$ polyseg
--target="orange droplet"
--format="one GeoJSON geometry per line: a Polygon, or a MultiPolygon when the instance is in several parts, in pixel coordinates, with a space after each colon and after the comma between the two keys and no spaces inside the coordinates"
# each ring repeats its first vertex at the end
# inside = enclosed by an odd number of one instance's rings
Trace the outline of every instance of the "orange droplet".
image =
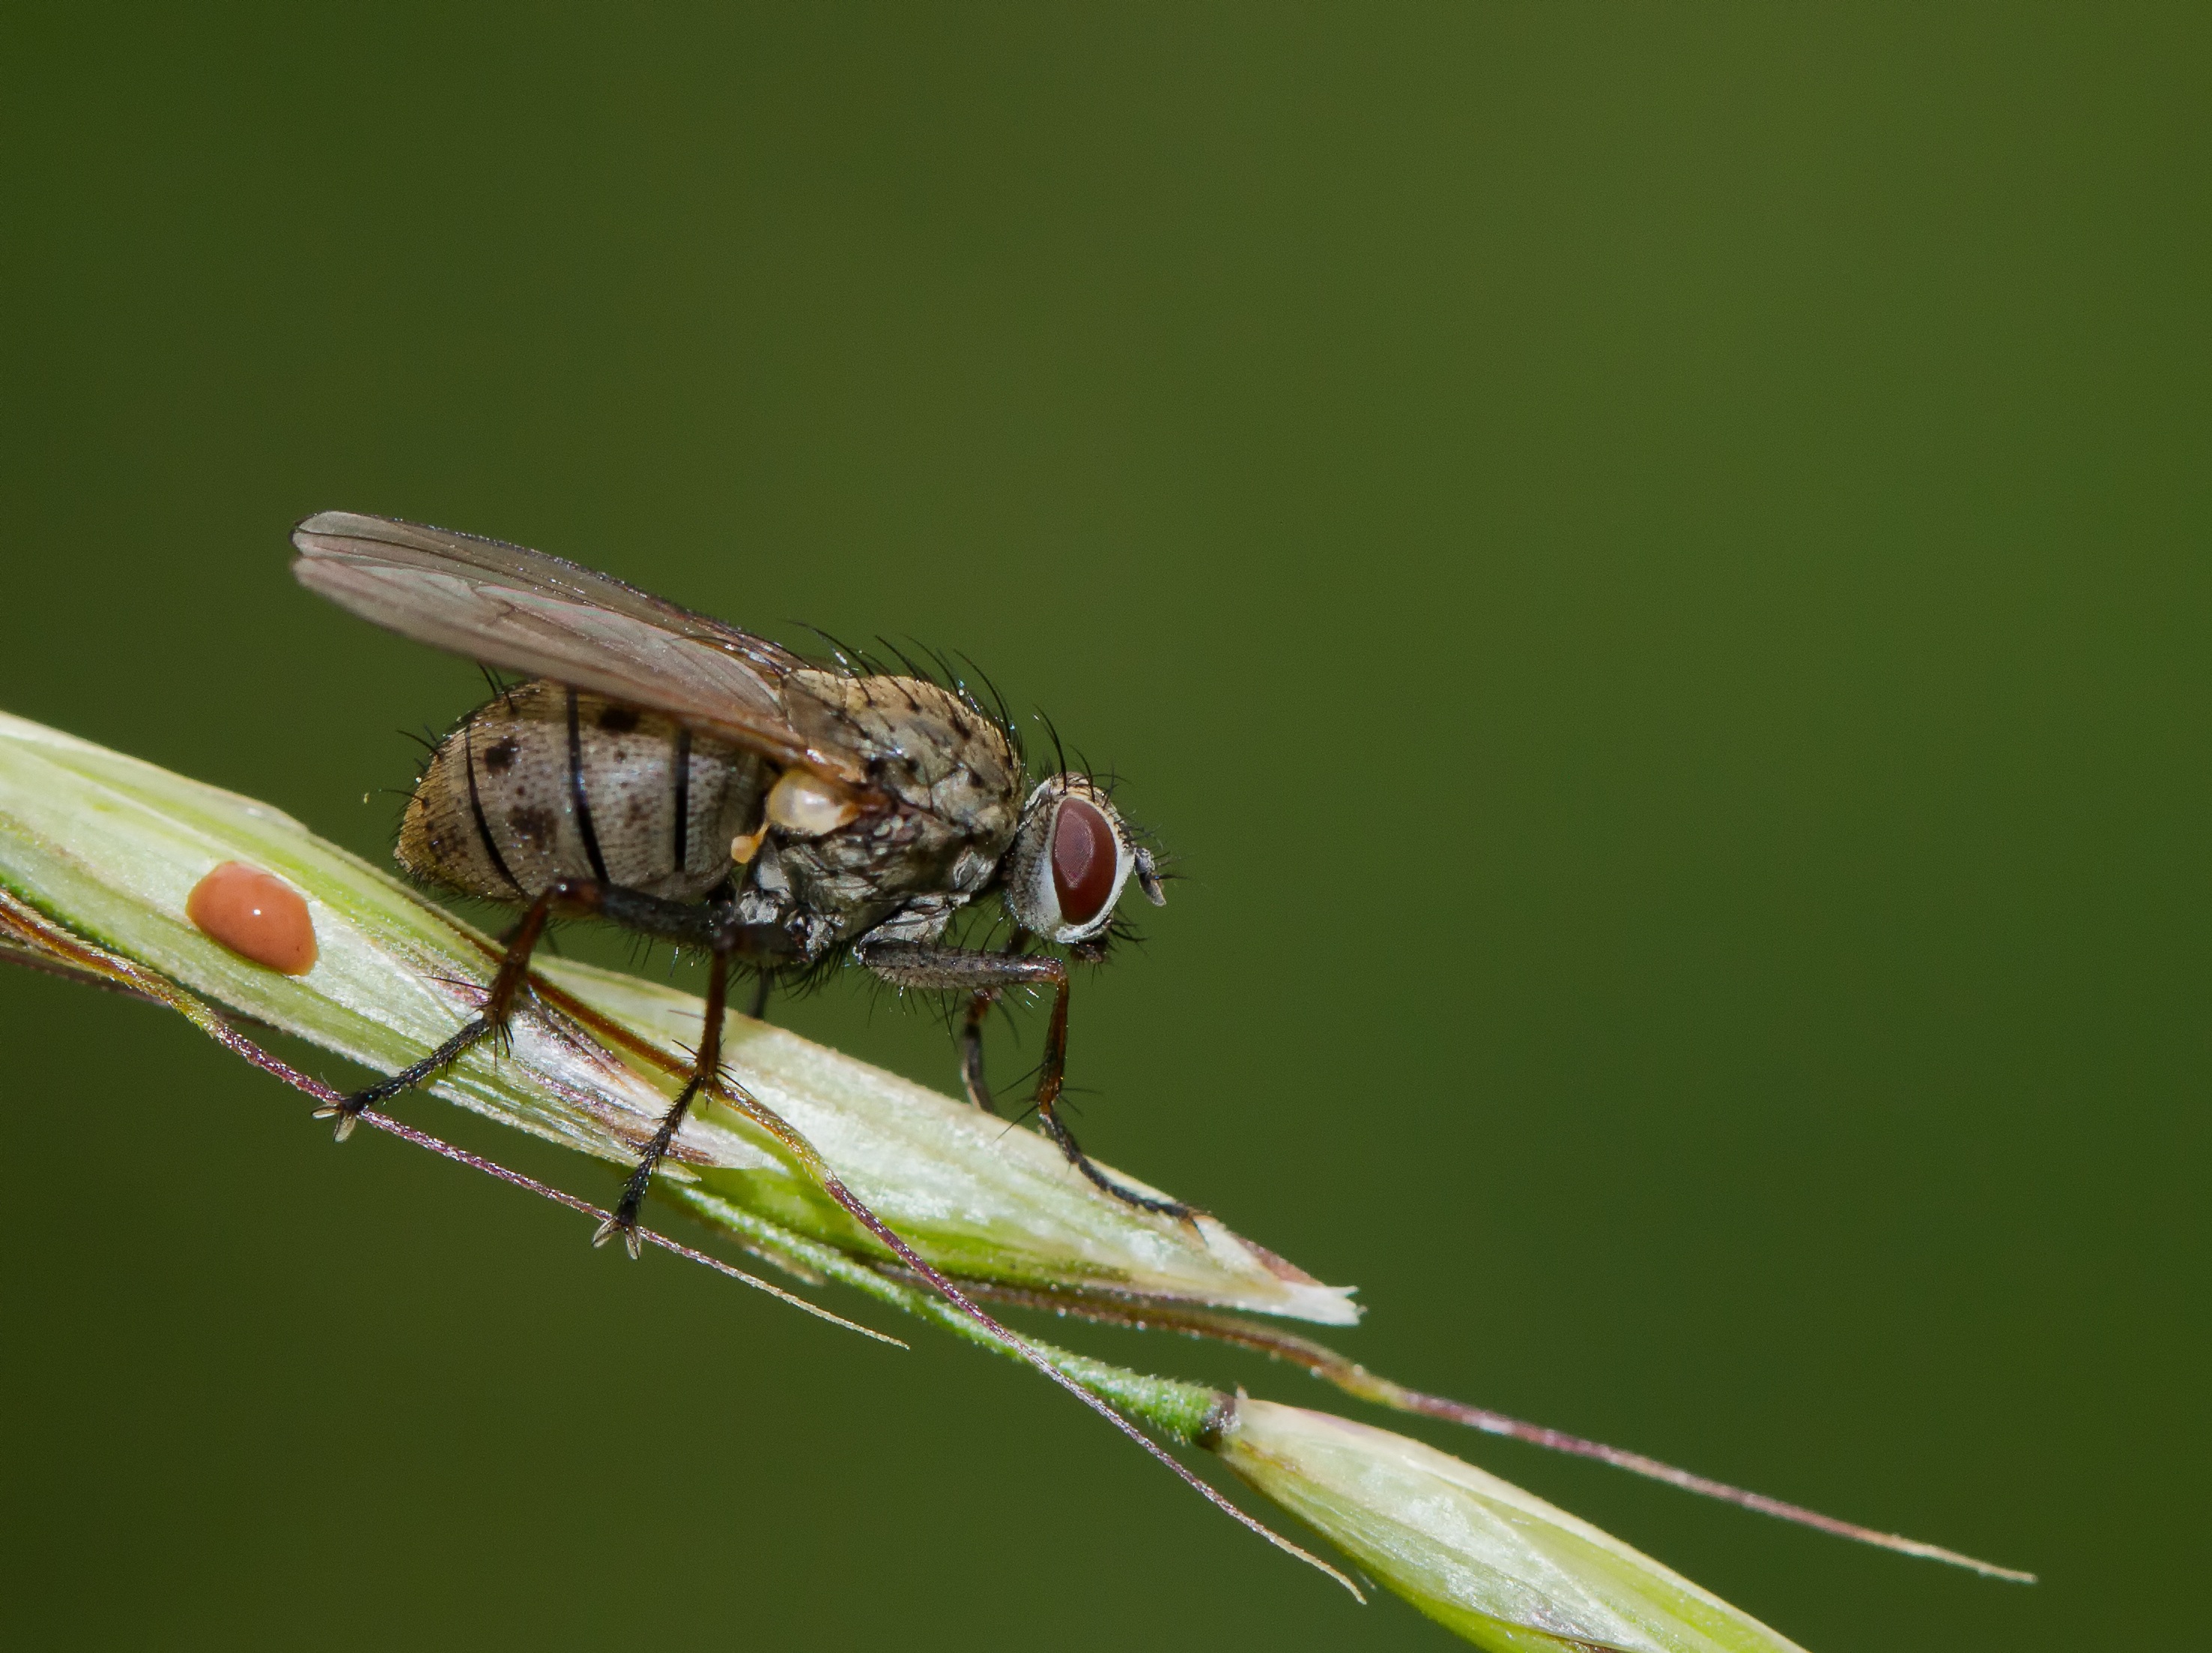
{"type": "Polygon", "coordinates": [[[234,861],[219,864],[193,888],[185,909],[192,923],[220,945],[257,963],[286,975],[303,975],[313,969],[318,954],[314,930],[305,900],[295,889],[270,873],[234,861]]]}

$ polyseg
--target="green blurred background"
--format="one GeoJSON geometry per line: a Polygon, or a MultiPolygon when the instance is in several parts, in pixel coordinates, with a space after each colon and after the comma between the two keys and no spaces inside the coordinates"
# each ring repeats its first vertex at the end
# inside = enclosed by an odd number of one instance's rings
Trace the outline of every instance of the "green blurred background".
{"type": "MultiPolygon", "coordinates": [[[[1127,786],[1188,873],[1139,952],[1079,988],[1073,1056],[1090,1145],[1364,1296],[1352,1351],[1376,1370],[2045,1574],[2029,1590],[1865,1551],[1528,1449],[1407,1425],[1592,1518],[1820,1650],[2182,1645],[2201,1632],[2207,1261],[2205,753],[2212,32],[2201,9],[1398,7],[1106,7],[11,10],[2,30],[0,706],[255,794],[381,858],[415,756],[396,729],[447,722],[479,696],[472,669],[374,632],[298,593],[283,568],[289,522],[325,506],[407,515],[538,544],[798,641],[788,619],[964,648],[1127,786]]],[[[19,1644],[1427,1648],[1447,1638],[1389,1599],[1364,1611],[1231,1526],[1033,1377],[937,1337],[887,1352],[667,1260],[591,1252],[584,1223],[382,1139],[336,1150],[299,1101],[157,1012],[21,974],[0,978],[0,1131],[16,1218],[6,1259],[5,1619],[19,1644]]],[[[785,1013],[804,1030],[950,1088],[943,1030],[846,984],[785,1013]]],[[[1334,1404],[1302,1376],[1192,1345],[1096,1332],[1085,1347],[1284,1399],[1334,1404]]],[[[502,1141],[426,1098],[416,1115],[605,1199],[614,1172],[502,1141]]]]}

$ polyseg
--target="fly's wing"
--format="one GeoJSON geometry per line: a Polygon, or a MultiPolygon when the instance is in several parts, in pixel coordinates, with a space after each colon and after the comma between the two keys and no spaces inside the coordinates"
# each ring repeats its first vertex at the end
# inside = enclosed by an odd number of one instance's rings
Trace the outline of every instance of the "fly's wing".
{"type": "Polygon", "coordinates": [[[359,617],[415,640],[495,665],[556,680],[666,714],[699,731],[849,783],[865,780],[866,766],[857,754],[795,731],[783,709],[782,685],[805,662],[780,647],[651,595],[604,574],[526,548],[399,520],[328,511],[306,519],[294,531],[294,573],[302,584],[359,617]]]}

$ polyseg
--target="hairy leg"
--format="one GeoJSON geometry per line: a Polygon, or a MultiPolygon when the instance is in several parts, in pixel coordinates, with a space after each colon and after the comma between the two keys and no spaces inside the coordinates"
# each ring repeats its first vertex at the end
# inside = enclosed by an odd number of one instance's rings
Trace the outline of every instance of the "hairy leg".
{"type": "MultiPolygon", "coordinates": [[[[503,1036],[526,981],[529,962],[550,917],[573,897],[568,884],[558,881],[539,895],[505,939],[506,951],[481,1009],[451,1036],[426,1056],[394,1074],[314,1112],[315,1118],[336,1118],[337,1140],[346,1140],[363,1109],[426,1083],[486,1037],[503,1036]]],[[[575,896],[580,903],[589,897],[575,896]]]]}
{"type": "Polygon", "coordinates": [[[971,1104],[988,1114],[996,1115],[998,1111],[984,1072],[983,1024],[997,998],[997,989],[983,989],[970,993],[959,1038],[960,1060],[963,1088],[971,1104]]]}
{"type": "Polygon", "coordinates": [[[856,948],[858,962],[882,978],[902,987],[969,993],[968,1022],[963,1034],[963,1067],[971,1100],[995,1113],[981,1079],[981,1020],[991,1000],[1009,986],[1049,986],[1054,996],[1034,1102],[1042,1129],[1085,1176],[1103,1191],[1138,1208],[1188,1219],[1195,1213],[1185,1204],[1139,1193],[1105,1173],[1085,1154],[1060,1117],[1057,1105],[1064,1084],[1070,981],[1064,963],[1057,957],[986,951],[891,941],[856,948]]]}
{"type": "Polygon", "coordinates": [[[596,1247],[619,1233],[634,1261],[641,1252],[636,1231],[638,1213],[657,1168],[668,1152],[694,1100],[702,1089],[719,1090],[720,1051],[726,1010],[729,953],[719,951],[712,954],[702,1038],[692,1073],[641,1153],[614,1213],[601,1225],[592,1238],[596,1247]]]}
{"type": "Polygon", "coordinates": [[[733,957],[781,961],[793,957],[796,948],[787,934],[775,927],[736,924],[728,907],[674,902],[592,879],[558,880],[535,899],[507,939],[506,952],[480,1011],[435,1050],[403,1071],[315,1112],[317,1117],[337,1117],[337,1138],[343,1141],[363,1109],[423,1084],[487,1037],[502,1037],[527,987],[529,961],[552,915],[597,916],[634,931],[708,951],[711,963],[705,1025],[693,1073],[647,1146],[614,1216],[593,1237],[597,1244],[620,1232],[633,1258],[640,1252],[635,1233],[637,1212],[654,1173],[701,1088],[716,1089],[729,966],[733,957]]]}

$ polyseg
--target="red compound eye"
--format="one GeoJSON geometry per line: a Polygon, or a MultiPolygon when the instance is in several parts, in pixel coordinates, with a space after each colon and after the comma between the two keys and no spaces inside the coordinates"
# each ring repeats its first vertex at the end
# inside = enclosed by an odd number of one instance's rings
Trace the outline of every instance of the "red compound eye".
{"type": "Polygon", "coordinates": [[[1083,927],[1096,920],[1111,899],[1116,884],[1117,847],[1113,830],[1101,811],[1081,799],[1069,797],[1060,804],[1055,820],[1052,849],[1054,883],[1064,925],[1083,927]]]}

